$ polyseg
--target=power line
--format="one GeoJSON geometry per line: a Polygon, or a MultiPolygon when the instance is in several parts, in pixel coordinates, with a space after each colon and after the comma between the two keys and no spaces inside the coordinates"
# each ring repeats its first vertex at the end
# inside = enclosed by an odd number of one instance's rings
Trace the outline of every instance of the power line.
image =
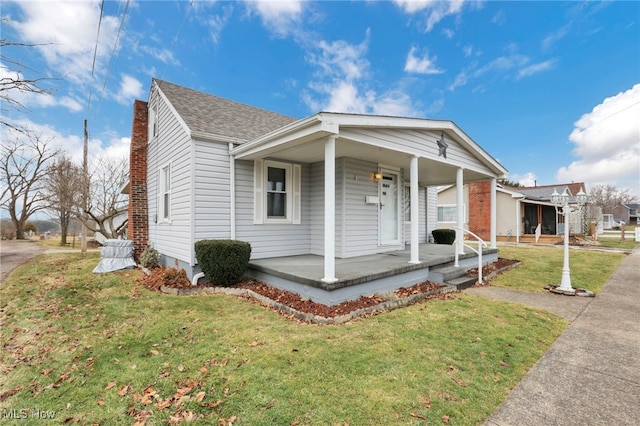
{"type": "Polygon", "coordinates": [[[124,11],[122,15],[116,38],[113,49],[111,55],[107,72],[100,97],[98,109],[95,114],[99,111],[106,88],[108,82],[110,77],[114,60],[115,55],[119,41],[120,34],[125,21],[130,1],[131,0],[127,0],[124,11]]]}
{"type": "MultiPolygon", "coordinates": [[[[91,75],[92,79],[94,76],[95,66],[97,55],[101,25],[104,9],[104,0],[102,0],[101,4],[99,20],[95,45],[93,59],[91,75]]],[[[87,108],[89,110],[91,103],[92,91],[93,87],[92,84],[89,88],[89,94],[87,108]]]]}

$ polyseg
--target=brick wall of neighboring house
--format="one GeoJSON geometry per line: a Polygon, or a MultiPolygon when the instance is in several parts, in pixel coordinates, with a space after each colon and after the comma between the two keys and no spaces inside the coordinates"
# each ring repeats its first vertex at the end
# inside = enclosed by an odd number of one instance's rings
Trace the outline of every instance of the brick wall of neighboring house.
{"type": "Polygon", "coordinates": [[[469,230],[477,235],[485,241],[489,241],[491,236],[491,181],[484,181],[482,182],[474,182],[469,184],[469,230]]]}
{"type": "Polygon", "coordinates": [[[148,246],[148,212],[147,189],[147,155],[148,133],[148,113],[147,102],[135,100],[133,110],[133,119],[130,152],[130,175],[128,225],[128,234],[134,245],[134,256],[137,262],[141,253],[148,246]]]}

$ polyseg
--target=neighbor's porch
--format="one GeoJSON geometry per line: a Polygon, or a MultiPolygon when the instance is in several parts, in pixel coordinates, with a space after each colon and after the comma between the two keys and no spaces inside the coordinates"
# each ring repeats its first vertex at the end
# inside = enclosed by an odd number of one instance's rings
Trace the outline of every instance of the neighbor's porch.
{"type": "MultiPolygon", "coordinates": [[[[347,258],[335,258],[335,266],[337,281],[329,283],[322,279],[325,265],[323,256],[311,255],[289,256],[254,260],[250,262],[247,275],[281,289],[291,291],[311,300],[328,305],[332,305],[377,293],[390,292],[402,287],[408,287],[427,280],[444,284],[453,284],[455,279],[466,275],[467,271],[478,266],[478,257],[470,248],[465,248],[465,253],[459,255],[459,267],[454,267],[456,245],[419,244],[419,263],[411,263],[411,249],[347,258]]],[[[481,262],[485,265],[497,260],[499,251],[495,248],[484,248],[481,262]]]]}

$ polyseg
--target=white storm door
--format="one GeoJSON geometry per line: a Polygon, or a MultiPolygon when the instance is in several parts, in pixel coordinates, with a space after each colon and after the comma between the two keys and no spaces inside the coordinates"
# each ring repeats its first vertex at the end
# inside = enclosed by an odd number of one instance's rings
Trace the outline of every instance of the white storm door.
{"type": "Polygon", "coordinates": [[[380,219],[379,240],[381,245],[400,244],[400,208],[399,177],[398,173],[383,170],[380,185],[380,219]]]}

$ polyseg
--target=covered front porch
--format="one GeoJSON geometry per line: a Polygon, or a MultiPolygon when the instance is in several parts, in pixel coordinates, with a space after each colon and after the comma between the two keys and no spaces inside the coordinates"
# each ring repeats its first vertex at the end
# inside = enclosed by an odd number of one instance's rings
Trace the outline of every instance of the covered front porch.
{"type": "MultiPolygon", "coordinates": [[[[335,258],[335,268],[337,280],[329,283],[322,279],[325,265],[323,256],[313,255],[288,256],[254,260],[250,262],[247,275],[281,289],[292,291],[315,302],[332,305],[363,296],[394,291],[399,288],[408,287],[428,280],[443,284],[452,285],[456,279],[466,275],[467,270],[478,267],[478,255],[468,248],[458,256],[458,267],[454,266],[456,245],[419,244],[420,263],[410,263],[411,255],[410,249],[346,258],[335,258]]],[[[485,248],[482,252],[482,265],[497,261],[497,248],[485,248]]]]}

